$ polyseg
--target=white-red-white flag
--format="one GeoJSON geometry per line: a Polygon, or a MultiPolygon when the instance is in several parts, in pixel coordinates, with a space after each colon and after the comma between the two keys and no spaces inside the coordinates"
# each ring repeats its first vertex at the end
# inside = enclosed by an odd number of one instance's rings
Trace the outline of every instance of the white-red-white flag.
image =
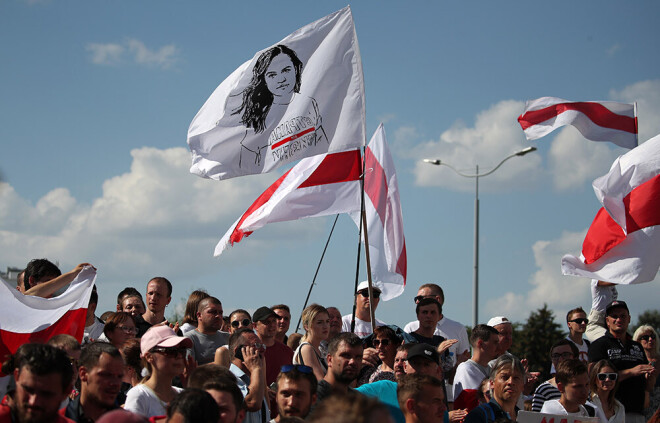
{"type": "MultiPolygon", "coordinates": [[[[372,278],[373,284],[381,290],[381,298],[386,301],[396,297],[402,294],[405,286],[407,273],[407,259],[401,205],[395,168],[387,143],[384,129],[381,123],[369,143],[365,152],[365,209],[367,225],[372,278]]],[[[354,221],[359,226],[360,213],[350,213],[354,221]]]]}
{"type": "Polygon", "coordinates": [[[73,336],[81,343],[83,338],[88,304],[96,278],[96,270],[90,266],[86,266],[75,278],[65,292],[55,298],[44,298],[22,294],[16,288],[9,285],[6,281],[0,280],[0,360],[4,361],[7,355],[12,354],[24,343],[45,342],[55,335],[60,334],[68,334],[73,336]]]}
{"type": "Polygon", "coordinates": [[[638,131],[634,104],[621,103],[608,101],[600,102],[573,102],[553,97],[543,97],[538,99],[527,101],[524,112],[517,118],[528,140],[533,140],[543,137],[558,128],[567,125],[571,125],[578,129],[584,137],[593,141],[609,141],[619,146],[631,149],[636,147],[638,143],[637,135],[638,131]]]}
{"type": "Polygon", "coordinates": [[[229,246],[249,235],[255,230],[269,223],[287,221],[310,217],[323,216],[360,210],[361,188],[360,183],[361,161],[359,149],[310,157],[302,160],[282,176],[264,192],[232,226],[216,246],[214,255],[218,256],[229,246]]]}
{"type": "Polygon", "coordinates": [[[596,179],[593,184],[596,195],[603,206],[597,214],[588,231],[583,244],[581,258],[566,254],[562,259],[562,272],[566,275],[579,276],[622,284],[629,284],[647,282],[654,279],[660,266],[660,134],[616,159],[608,174],[596,179]]]}
{"type": "Polygon", "coordinates": [[[255,54],[253,59],[243,64],[218,86],[191,122],[188,132],[188,144],[192,154],[191,172],[199,176],[219,180],[244,175],[269,172],[282,165],[310,156],[362,147],[366,138],[364,90],[362,66],[351,10],[347,7],[299,29],[276,44],[255,54]]]}

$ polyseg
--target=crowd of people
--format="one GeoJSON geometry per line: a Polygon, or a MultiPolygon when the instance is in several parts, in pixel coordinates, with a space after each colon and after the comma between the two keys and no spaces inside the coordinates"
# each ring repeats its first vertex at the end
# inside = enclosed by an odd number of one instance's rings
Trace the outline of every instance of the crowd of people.
{"type": "MultiPolygon", "coordinates": [[[[172,284],[162,276],[147,281],[144,297],[138,288],[127,287],[118,294],[116,310],[97,316],[98,295],[93,291],[90,299],[82,342],[67,334],[54,335],[44,343],[25,343],[3,363],[1,422],[255,422],[400,422],[487,423],[516,421],[521,411],[599,418],[602,423],[639,423],[659,419],[660,387],[657,376],[658,342],[656,329],[645,324],[629,335],[630,311],[611,283],[592,281],[592,308],[588,314],[578,306],[566,315],[568,337],[556,341],[548,353],[552,363],[551,378],[545,382],[527,368],[526,360],[509,353],[513,340],[513,325],[506,316],[497,316],[470,329],[442,314],[445,300],[442,288],[434,283],[420,286],[414,300],[417,319],[401,327],[371,318],[380,300],[381,290],[363,281],[355,291],[356,313],[342,316],[336,307],[311,304],[302,313],[303,334],[289,333],[292,312],[286,304],[258,307],[252,314],[243,308],[226,313],[219,298],[199,289],[189,295],[183,320],[172,325],[165,320],[165,309],[171,300],[172,284]]],[[[17,288],[26,295],[50,297],[71,282],[87,262],[64,274],[47,259],[33,259],[19,277],[17,288]]]]}

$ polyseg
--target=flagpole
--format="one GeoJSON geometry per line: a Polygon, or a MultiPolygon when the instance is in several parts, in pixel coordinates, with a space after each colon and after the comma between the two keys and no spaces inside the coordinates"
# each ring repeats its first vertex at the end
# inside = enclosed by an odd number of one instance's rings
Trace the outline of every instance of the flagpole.
{"type": "MultiPolygon", "coordinates": [[[[357,288],[359,284],[360,252],[361,254],[361,244],[363,225],[363,219],[359,219],[359,230],[356,269],[354,291],[354,299],[352,315],[351,320],[351,333],[354,333],[355,327],[355,319],[357,303],[357,288]]],[[[364,152],[366,149],[366,145],[363,150],[362,165],[362,174],[360,178],[361,188],[361,208],[360,213],[362,217],[365,212],[364,185],[365,167],[364,152]]]]}
{"type": "Polygon", "coordinates": [[[640,145],[639,144],[638,124],[637,113],[637,104],[636,100],[633,104],[634,108],[634,116],[635,130],[636,142],[636,146],[640,145]]]}
{"type": "MultiPolygon", "coordinates": [[[[330,241],[332,235],[339,216],[338,213],[336,216],[330,232],[324,248],[319,262],[312,282],[308,291],[306,299],[303,307],[303,311],[306,308],[314,285],[323,259],[330,241]]],[[[299,330],[302,317],[302,312],[296,327],[295,333],[299,330]]]]}
{"type": "Polygon", "coordinates": [[[369,299],[370,319],[371,317],[372,332],[373,334],[375,327],[375,311],[373,307],[373,294],[372,277],[370,259],[369,245],[368,238],[368,229],[366,217],[366,213],[363,209],[362,214],[363,225],[365,228],[364,232],[365,250],[365,258],[367,270],[368,289],[369,299]]]}

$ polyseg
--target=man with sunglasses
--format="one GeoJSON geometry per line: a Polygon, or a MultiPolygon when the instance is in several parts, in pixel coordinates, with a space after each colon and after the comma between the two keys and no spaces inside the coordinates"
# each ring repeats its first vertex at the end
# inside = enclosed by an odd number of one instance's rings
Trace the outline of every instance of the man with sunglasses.
{"type": "MultiPolygon", "coordinates": [[[[372,333],[371,314],[371,306],[373,306],[374,315],[378,305],[381,291],[374,283],[372,287],[373,304],[369,304],[368,281],[363,281],[358,286],[356,293],[356,305],[354,333],[361,338],[364,338],[372,333]]],[[[352,313],[342,317],[342,332],[351,332],[352,313]]],[[[376,326],[381,326],[386,325],[386,323],[376,319],[376,326]]]]}
{"type": "Polygon", "coordinates": [[[609,331],[602,337],[593,342],[589,350],[589,358],[590,366],[602,359],[608,359],[617,367],[620,384],[615,397],[624,405],[626,413],[626,423],[641,423],[645,421],[643,413],[644,406],[645,392],[653,389],[657,375],[653,366],[649,364],[641,344],[634,341],[627,332],[630,321],[630,314],[627,305],[624,301],[616,300],[609,303],[606,309],[606,323],[609,331]]]}
{"type": "Polygon", "coordinates": [[[302,365],[291,365],[282,366],[276,381],[277,387],[276,400],[278,411],[278,416],[270,421],[279,423],[282,418],[287,417],[298,417],[304,419],[309,413],[312,406],[316,400],[317,380],[311,367],[302,365]]]}
{"type": "Polygon", "coordinates": [[[257,335],[250,329],[239,329],[232,334],[229,339],[229,347],[231,363],[230,370],[236,377],[238,386],[243,394],[247,411],[244,423],[264,423],[270,420],[270,411],[265,397],[266,389],[266,363],[264,355],[265,347],[257,335]]]}
{"type": "Polygon", "coordinates": [[[183,335],[192,341],[193,345],[192,352],[193,356],[199,365],[206,364],[214,361],[216,350],[220,347],[228,344],[229,333],[221,331],[223,320],[223,310],[221,302],[216,298],[211,296],[203,299],[199,302],[197,310],[197,327],[183,335]]]}
{"type": "Polygon", "coordinates": [[[567,325],[570,333],[567,335],[567,339],[574,343],[579,352],[579,359],[588,364],[588,353],[590,342],[583,337],[587,327],[588,321],[586,313],[580,306],[571,310],[567,314],[567,325]]]}

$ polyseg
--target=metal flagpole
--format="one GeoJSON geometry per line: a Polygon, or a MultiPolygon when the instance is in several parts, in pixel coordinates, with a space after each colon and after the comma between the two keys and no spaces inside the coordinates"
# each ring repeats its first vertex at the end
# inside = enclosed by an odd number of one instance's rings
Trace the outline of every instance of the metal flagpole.
{"type": "MultiPolygon", "coordinates": [[[[323,259],[330,241],[332,235],[339,216],[339,214],[337,214],[333,224],[329,235],[324,248],[319,262],[314,276],[307,295],[303,308],[303,310],[306,308],[314,285],[323,259]]],[[[302,312],[295,329],[295,332],[298,332],[300,325],[302,317],[302,312]]]]}
{"type": "MultiPolygon", "coordinates": [[[[359,227],[359,231],[356,269],[354,291],[354,300],[351,321],[351,333],[354,333],[355,325],[355,318],[357,302],[357,288],[359,284],[359,271],[360,263],[361,243],[363,227],[363,219],[358,219],[360,220],[359,227]]],[[[362,174],[360,178],[361,188],[361,208],[360,212],[362,216],[365,212],[364,187],[365,165],[364,156],[364,152],[366,149],[366,145],[363,150],[362,159],[362,174]]]]}

